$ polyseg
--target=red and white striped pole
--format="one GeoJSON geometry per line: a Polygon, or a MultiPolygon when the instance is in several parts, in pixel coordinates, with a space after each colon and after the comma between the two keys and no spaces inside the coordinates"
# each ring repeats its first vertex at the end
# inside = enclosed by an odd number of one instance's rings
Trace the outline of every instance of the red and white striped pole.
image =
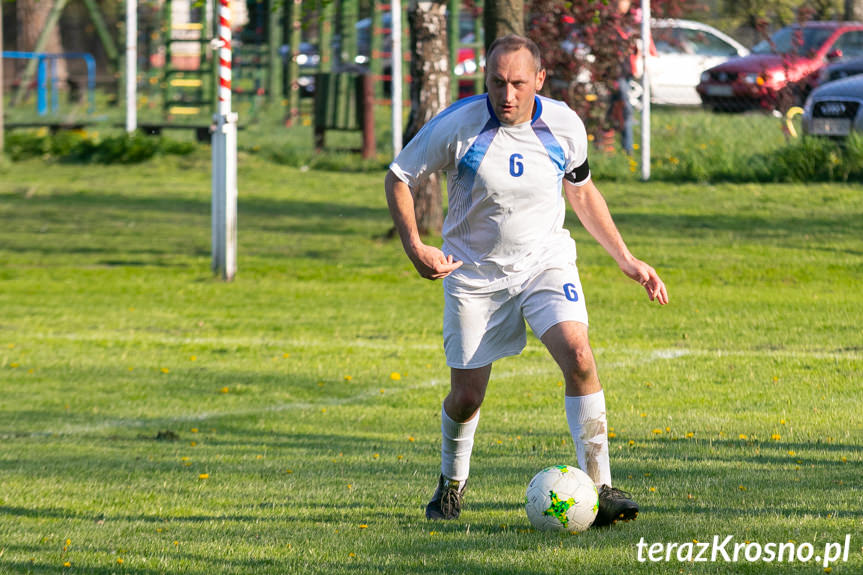
{"type": "Polygon", "coordinates": [[[231,111],[232,47],[231,48],[232,34],[230,25],[231,17],[231,11],[230,0],[219,0],[219,35],[218,40],[219,44],[218,51],[219,66],[218,115],[228,115],[231,111]]]}
{"type": "Polygon", "coordinates": [[[212,215],[213,272],[227,281],[232,280],[236,272],[237,262],[237,114],[231,112],[231,14],[230,0],[219,0],[218,26],[218,39],[213,43],[218,55],[219,71],[219,84],[217,88],[218,104],[212,134],[212,215]]]}

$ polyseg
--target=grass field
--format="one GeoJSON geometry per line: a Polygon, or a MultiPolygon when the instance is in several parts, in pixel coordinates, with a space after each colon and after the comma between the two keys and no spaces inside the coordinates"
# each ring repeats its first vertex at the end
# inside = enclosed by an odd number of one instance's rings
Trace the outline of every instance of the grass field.
{"type": "Polygon", "coordinates": [[[0,573],[357,573],[454,573],[523,574],[568,573],[822,573],[824,562],[724,562],[638,562],[638,543],[707,542],[733,535],[733,543],[811,543],[815,555],[850,535],[849,556],[828,566],[835,573],[863,573],[863,419],[863,289],[863,196],[859,185],[687,185],[599,182],[630,248],[661,271],[673,301],[663,309],[653,305],[570,217],[591,317],[591,334],[608,400],[612,467],[617,486],[630,491],[643,507],[637,522],[568,536],[531,531],[522,507],[527,481],[542,467],[576,460],[564,417],[561,377],[535,338],[521,356],[496,363],[477,438],[465,511],[457,523],[429,524],[421,513],[439,473],[439,404],[449,385],[441,347],[441,285],[418,279],[397,242],[381,239],[390,226],[382,190],[383,173],[306,172],[243,156],[240,163],[239,274],[231,285],[210,277],[209,165],[206,153],[138,165],[98,167],[20,161],[0,175],[0,538],[0,573]]]}

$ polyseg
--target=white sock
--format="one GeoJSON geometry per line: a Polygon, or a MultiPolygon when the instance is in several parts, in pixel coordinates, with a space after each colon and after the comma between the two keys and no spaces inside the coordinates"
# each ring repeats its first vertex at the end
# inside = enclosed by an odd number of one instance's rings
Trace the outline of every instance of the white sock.
{"type": "Polygon", "coordinates": [[[442,455],[441,472],[446,478],[456,481],[462,482],[468,478],[472,448],[474,443],[474,436],[479,420],[479,410],[473,418],[463,423],[454,422],[447,414],[443,407],[441,413],[442,447],[442,455]]]}
{"type": "Polygon", "coordinates": [[[604,485],[611,486],[611,479],[608,448],[607,423],[604,392],[601,390],[592,394],[581,396],[565,396],[565,408],[568,422],[577,453],[578,464],[580,468],[588,474],[597,486],[604,485]]]}

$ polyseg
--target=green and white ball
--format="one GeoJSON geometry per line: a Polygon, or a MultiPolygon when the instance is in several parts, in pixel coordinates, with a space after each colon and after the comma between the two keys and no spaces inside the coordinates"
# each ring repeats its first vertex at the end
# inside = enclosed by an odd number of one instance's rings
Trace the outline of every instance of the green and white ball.
{"type": "Polygon", "coordinates": [[[598,509],[598,493],[595,485],[589,476],[577,467],[559,465],[544,469],[535,475],[528,485],[526,495],[526,513],[531,523],[537,530],[581,532],[589,528],[595,519],[598,509]]]}

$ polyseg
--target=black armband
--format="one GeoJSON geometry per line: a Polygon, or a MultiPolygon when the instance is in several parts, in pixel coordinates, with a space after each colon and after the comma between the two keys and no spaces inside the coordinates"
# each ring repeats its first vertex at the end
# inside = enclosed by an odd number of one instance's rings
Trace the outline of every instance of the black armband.
{"type": "Polygon", "coordinates": [[[588,160],[586,158],[584,163],[568,173],[565,174],[565,179],[575,184],[579,185],[585,183],[590,175],[590,170],[588,160]]]}

